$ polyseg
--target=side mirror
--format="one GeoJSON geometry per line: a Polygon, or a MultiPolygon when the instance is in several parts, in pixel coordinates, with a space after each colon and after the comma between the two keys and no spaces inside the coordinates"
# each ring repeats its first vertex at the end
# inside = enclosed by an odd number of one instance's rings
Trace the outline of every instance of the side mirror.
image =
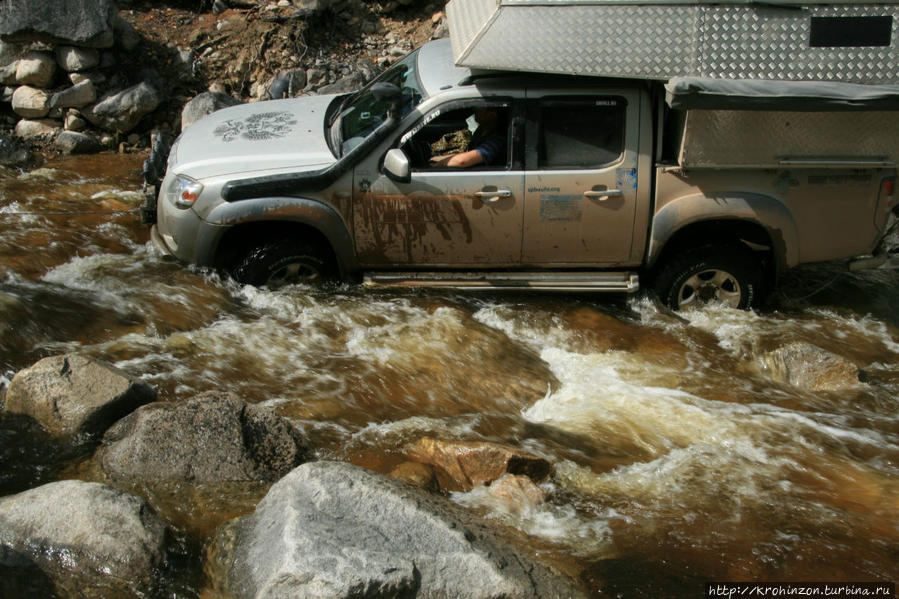
{"type": "Polygon", "coordinates": [[[407,183],[411,182],[411,168],[409,159],[403,151],[397,147],[388,151],[385,157],[384,164],[384,171],[386,176],[394,182],[403,183],[407,183]]]}
{"type": "Polygon", "coordinates": [[[388,116],[398,117],[403,97],[402,90],[396,85],[389,82],[379,82],[372,85],[371,92],[377,101],[386,101],[389,105],[388,116]]]}

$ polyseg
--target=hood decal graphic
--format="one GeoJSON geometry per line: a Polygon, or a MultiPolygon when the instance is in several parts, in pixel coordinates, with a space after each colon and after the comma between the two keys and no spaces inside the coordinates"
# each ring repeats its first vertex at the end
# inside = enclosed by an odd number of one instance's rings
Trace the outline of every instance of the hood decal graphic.
{"type": "Polygon", "coordinates": [[[279,137],[285,137],[289,135],[297,123],[290,112],[274,112],[256,113],[242,120],[227,120],[213,131],[213,135],[221,137],[224,142],[230,142],[239,137],[253,141],[267,140],[279,137]]]}

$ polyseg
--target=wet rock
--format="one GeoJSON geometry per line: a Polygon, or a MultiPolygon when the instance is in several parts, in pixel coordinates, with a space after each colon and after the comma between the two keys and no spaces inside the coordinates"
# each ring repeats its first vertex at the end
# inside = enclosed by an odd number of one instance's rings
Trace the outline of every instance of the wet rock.
{"type": "Polygon", "coordinates": [[[583,595],[567,578],[500,541],[485,526],[446,499],[407,486],[370,471],[346,463],[316,462],[300,466],[273,486],[252,514],[225,525],[219,532],[212,553],[212,563],[223,571],[224,592],[247,597],[452,597],[456,598],[533,597],[575,597],[583,595]]]}
{"type": "MultiPolygon", "coordinates": [[[[450,477],[456,487],[448,490],[470,490],[476,486],[489,483],[508,473],[525,475],[539,482],[545,480],[550,475],[551,467],[548,461],[538,456],[516,448],[489,442],[446,441],[427,437],[405,446],[404,451],[410,459],[438,467],[450,477]]],[[[441,480],[441,486],[447,489],[447,481],[441,480]]]]}
{"type": "Polygon", "coordinates": [[[134,129],[144,116],[154,111],[162,101],[162,97],[155,87],[148,83],[144,82],[108,96],[97,103],[84,110],[85,117],[94,125],[111,132],[127,133],[134,129]]]}
{"type": "Polygon", "coordinates": [[[240,104],[241,102],[229,95],[220,93],[208,92],[203,92],[188,102],[184,107],[182,111],[181,122],[181,127],[182,131],[195,122],[212,113],[223,108],[240,104]]]}
{"type": "Polygon", "coordinates": [[[18,372],[10,383],[6,393],[5,412],[29,415],[53,435],[64,437],[76,435],[101,433],[116,420],[140,406],[156,399],[156,391],[148,385],[132,378],[109,364],[74,354],[66,354],[45,358],[28,368],[18,372]]]}
{"type": "Polygon", "coordinates": [[[117,12],[115,0],[6,0],[0,4],[0,35],[4,41],[23,42],[41,41],[99,48],[111,46],[114,38],[113,25],[117,12]]]}
{"type": "Polygon", "coordinates": [[[100,464],[104,471],[118,479],[167,481],[174,480],[201,483],[265,480],[276,480],[306,459],[307,453],[302,435],[288,422],[269,409],[248,405],[233,394],[209,392],[177,404],[160,403],[144,406],[119,422],[107,432],[100,453],[100,464]]]}
{"type": "Polygon", "coordinates": [[[26,118],[40,118],[46,116],[50,109],[50,96],[43,90],[25,85],[23,85],[15,90],[12,97],[12,108],[15,113],[26,118]]]}
{"type": "Polygon", "coordinates": [[[64,154],[89,154],[98,153],[101,149],[100,143],[93,137],[86,134],[70,131],[63,131],[57,136],[56,145],[64,154]]]}
{"type": "Polygon", "coordinates": [[[14,131],[16,136],[26,140],[43,139],[55,136],[60,131],[60,122],[48,119],[35,120],[23,119],[16,123],[14,131]]]}
{"type": "Polygon", "coordinates": [[[530,511],[536,508],[546,500],[546,492],[538,486],[529,477],[518,475],[505,475],[487,487],[489,495],[501,501],[510,513],[520,513],[530,511]]]}
{"type": "MultiPolygon", "coordinates": [[[[31,162],[33,157],[30,151],[22,145],[19,141],[4,134],[0,134],[0,165],[14,168],[27,166],[31,162]]],[[[9,312],[9,304],[7,300],[12,297],[5,294],[0,294],[0,331],[0,335],[4,335],[10,330],[11,324],[6,317],[9,312]]]]}
{"type": "Polygon", "coordinates": [[[69,72],[78,72],[91,69],[99,65],[100,61],[100,54],[98,50],[90,48],[82,48],[70,46],[61,46],[56,49],[56,59],[58,64],[65,70],[69,72]]]}
{"type": "Polygon", "coordinates": [[[49,102],[50,108],[80,108],[88,105],[96,101],[97,95],[95,86],[88,78],[77,84],[63,90],[52,95],[49,102]]]}
{"type": "Polygon", "coordinates": [[[56,70],[56,62],[51,54],[44,52],[28,52],[16,62],[16,83],[20,85],[28,85],[43,88],[49,87],[53,80],[56,70]]]}
{"type": "Polygon", "coordinates": [[[165,526],[143,499],[102,484],[70,480],[48,484],[22,493],[0,499],[0,565],[33,564],[51,580],[60,596],[79,597],[144,596],[151,586],[154,570],[162,564],[164,554],[165,526]]]}
{"type": "Polygon", "coordinates": [[[762,371],[776,381],[812,391],[838,391],[858,385],[861,373],[857,366],[842,357],[807,343],[798,342],[777,349],[762,356],[760,360],[762,371]]]}
{"type": "Polygon", "coordinates": [[[433,469],[426,465],[416,462],[405,462],[400,464],[389,473],[390,477],[401,481],[418,488],[430,488],[435,480],[433,469]]]}

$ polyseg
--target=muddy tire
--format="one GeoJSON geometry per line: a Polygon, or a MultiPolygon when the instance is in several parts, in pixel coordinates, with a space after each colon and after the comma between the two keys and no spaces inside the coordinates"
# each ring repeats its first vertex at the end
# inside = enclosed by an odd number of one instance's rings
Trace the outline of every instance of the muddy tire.
{"type": "Polygon", "coordinates": [[[319,284],[336,279],[336,272],[332,258],[327,251],[315,245],[295,240],[281,239],[267,243],[248,252],[231,271],[232,277],[240,283],[262,287],[277,288],[293,284],[319,284]]]}
{"type": "Polygon", "coordinates": [[[762,299],[764,278],[762,264],[748,247],[729,245],[709,245],[685,250],[671,257],[658,268],[652,284],[652,289],[666,306],[674,310],[701,308],[711,304],[721,304],[728,307],[746,310],[759,305],[762,299]]]}

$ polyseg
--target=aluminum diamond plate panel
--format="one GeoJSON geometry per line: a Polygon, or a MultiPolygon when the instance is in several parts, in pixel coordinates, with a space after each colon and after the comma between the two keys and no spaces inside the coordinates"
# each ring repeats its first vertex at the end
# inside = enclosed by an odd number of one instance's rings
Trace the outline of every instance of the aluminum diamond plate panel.
{"type": "Polygon", "coordinates": [[[549,6],[532,6],[524,10],[502,10],[492,23],[490,29],[473,45],[464,61],[466,65],[513,70],[666,79],[669,73],[690,70],[694,52],[693,31],[696,26],[697,8],[688,7],[626,6],[610,6],[598,11],[594,6],[565,6],[563,10],[549,6]],[[622,44],[623,39],[642,38],[642,44],[622,44]],[[661,32],[665,34],[647,36],[648,32],[661,32]],[[508,35],[496,35],[500,32],[516,32],[508,35]]]}
{"type": "Polygon", "coordinates": [[[833,80],[858,83],[899,83],[899,17],[899,6],[893,4],[834,3],[799,6],[694,3],[678,4],[664,0],[451,0],[447,7],[455,60],[461,66],[489,69],[567,73],[602,76],[663,79],[680,76],[731,78],[806,80],[833,80]],[[883,17],[891,19],[889,45],[857,47],[812,47],[810,43],[812,17],[883,17]]]}
{"type": "MultiPolygon", "coordinates": [[[[714,78],[747,79],[834,80],[858,83],[895,83],[899,78],[899,64],[896,46],[852,48],[809,48],[810,24],[811,17],[852,17],[879,16],[885,13],[884,6],[818,6],[800,9],[745,7],[702,7],[697,38],[700,45],[695,66],[697,75],[714,78]]],[[[896,39],[899,19],[893,19],[893,39],[896,39]]]]}
{"type": "Polygon", "coordinates": [[[867,111],[853,112],[810,112],[689,110],[687,114],[679,163],[686,168],[760,167],[782,168],[784,158],[799,159],[883,158],[894,162],[899,160],[899,123],[894,112],[867,111]]]}

